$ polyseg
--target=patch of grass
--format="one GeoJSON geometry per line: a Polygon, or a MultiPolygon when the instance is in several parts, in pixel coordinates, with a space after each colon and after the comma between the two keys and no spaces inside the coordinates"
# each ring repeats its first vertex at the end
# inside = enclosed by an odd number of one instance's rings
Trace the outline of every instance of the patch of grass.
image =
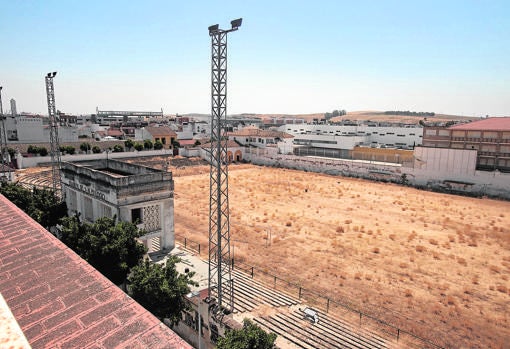
{"type": "Polygon", "coordinates": [[[422,252],[426,251],[426,248],[425,247],[421,245],[417,245],[415,249],[416,249],[417,252],[422,252]]]}

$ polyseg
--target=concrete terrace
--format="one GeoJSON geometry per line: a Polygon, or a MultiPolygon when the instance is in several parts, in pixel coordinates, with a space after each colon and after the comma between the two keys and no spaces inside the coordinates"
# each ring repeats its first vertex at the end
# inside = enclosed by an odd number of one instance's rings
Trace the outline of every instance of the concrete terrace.
{"type": "MultiPolygon", "coordinates": [[[[323,312],[319,312],[319,323],[313,324],[304,317],[304,313],[300,310],[307,307],[306,303],[294,297],[285,294],[255,280],[248,274],[234,269],[233,275],[235,284],[234,297],[234,319],[241,323],[244,318],[251,319],[267,331],[276,333],[278,337],[276,344],[280,348],[302,348],[306,349],[319,348],[333,349],[338,348],[392,348],[409,347],[398,343],[393,336],[359,328],[354,324],[323,312]]],[[[197,291],[207,289],[208,275],[208,263],[192,252],[178,246],[171,253],[180,257],[182,261],[177,266],[178,271],[182,273],[187,269],[197,272],[194,279],[200,285],[192,290],[197,291]]]]}

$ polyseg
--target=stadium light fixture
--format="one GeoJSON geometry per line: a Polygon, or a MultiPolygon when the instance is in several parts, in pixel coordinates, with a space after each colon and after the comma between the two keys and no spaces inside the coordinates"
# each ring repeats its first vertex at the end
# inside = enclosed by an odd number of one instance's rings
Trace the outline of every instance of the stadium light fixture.
{"type": "Polygon", "coordinates": [[[236,29],[240,27],[242,23],[242,18],[237,19],[233,20],[231,22],[232,29],[236,29]]]}

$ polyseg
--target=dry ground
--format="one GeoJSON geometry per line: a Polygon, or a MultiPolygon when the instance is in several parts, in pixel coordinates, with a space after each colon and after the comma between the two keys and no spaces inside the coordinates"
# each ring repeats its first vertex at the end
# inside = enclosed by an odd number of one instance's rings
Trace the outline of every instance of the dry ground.
{"type": "MultiPolygon", "coordinates": [[[[259,267],[335,298],[350,301],[359,307],[415,333],[449,347],[506,347],[510,336],[510,202],[471,198],[422,191],[396,185],[282,169],[232,165],[229,179],[232,235],[236,259],[259,267]],[[271,244],[267,243],[268,229],[272,235],[271,244]]],[[[207,245],[209,177],[206,171],[196,174],[175,177],[175,229],[177,233],[207,245]]]]}

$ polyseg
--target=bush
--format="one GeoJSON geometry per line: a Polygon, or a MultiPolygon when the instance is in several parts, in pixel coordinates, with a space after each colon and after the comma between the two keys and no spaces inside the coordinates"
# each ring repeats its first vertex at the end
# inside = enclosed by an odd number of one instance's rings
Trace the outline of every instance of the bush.
{"type": "Polygon", "coordinates": [[[134,142],[130,139],[126,139],[128,140],[125,140],[124,144],[127,149],[131,149],[134,145],[134,142]]]}
{"type": "Polygon", "coordinates": [[[40,147],[39,149],[38,147],[38,152],[41,156],[45,156],[48,155],[48,152],[46,148],[44,147],[40,147]]]}
{"type": "Polygon", "coordinates": [[[159,140],[157,140],[154,144],[154,148],[155,150],[159,150],[163,148],[163,145],[161,141],[159,140]]]}
{"type": "Polygon", "coordinates": [[[123,152],[124,150],[124,149],[120,144],[119,146],[118,144],[113,147],[113,152],[123,152]]]}
{"type": "Polygon", "coordinates": [[[145,149],[149,150],[153,148],[153,144],[152,141],[148,140],[144,140],[144,149],[145,149]]]}
{"type": "Polygon", "coordinates": [[[91,148],[91,145],[89,143],[85,142],[80,145],[80,150],[84,152],[88,152],[91,148]]]}
{"type": "Polygon", "coordinates": [[[30,154],[36,154],[40,151],[39,150],[37,146],[29,145],[27,151],[30,154]]]}
{"type": "Polygon", "coordinates": [[[93,146],[92,148],[92,152],[95,154],[100,153],[101,151],[100,147],[96,145],[97,146],[93,146]]]}
{"type": "Polygon", "coordinates": [[[144,147],[140,142],[139,144],[138,142],[134,144],[134,148],[138,151],[142,151],[144,148],[144,147]]]}
{"type": "Polygon", "coordinates": [[[61,146],[60,148],[60,152],[62,153],[66,153],[71,155],[75,154],[75,148],[72,146],[61,146]]]}
{"type": "Polygon", "coordinates": [[[7,150],[11,158],[14,158],[15,154],[16,154],[16,150],[12,148],[8,147],[7,150]]]}

